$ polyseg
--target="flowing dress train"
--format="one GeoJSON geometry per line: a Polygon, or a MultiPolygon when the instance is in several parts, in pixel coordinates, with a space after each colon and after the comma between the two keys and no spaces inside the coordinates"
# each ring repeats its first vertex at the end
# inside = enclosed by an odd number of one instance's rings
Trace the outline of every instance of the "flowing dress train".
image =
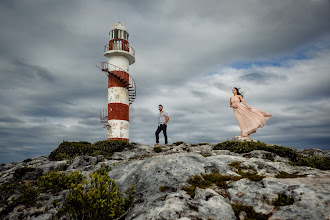
{"type": "Polygon", "coordinates": [[[241,132],[240,136],[245,137],[249,136],[250,134],[255,133],[258,128],[262,128],[265,124],[268,119],[272,116],[270,113],[266,112],[262,112],[261,110],[254,108],[249,109],[245,106],[241,104],[239,99],[237,96],[233,96],[231,99],[232,106],[238,108],[233,108],[233,111],[234,115],[238,122],[241,132]]]}

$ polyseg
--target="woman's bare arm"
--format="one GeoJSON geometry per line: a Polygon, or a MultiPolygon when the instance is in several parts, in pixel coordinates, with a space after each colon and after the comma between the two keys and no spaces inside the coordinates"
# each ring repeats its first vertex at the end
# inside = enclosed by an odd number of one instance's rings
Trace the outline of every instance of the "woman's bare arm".
{"type": "Polygon", "coordinates": [[[251,109],[252,108],[248,106],[243,99],[241,95],[238,96],[241,101],[247,108],[251,109]]]}

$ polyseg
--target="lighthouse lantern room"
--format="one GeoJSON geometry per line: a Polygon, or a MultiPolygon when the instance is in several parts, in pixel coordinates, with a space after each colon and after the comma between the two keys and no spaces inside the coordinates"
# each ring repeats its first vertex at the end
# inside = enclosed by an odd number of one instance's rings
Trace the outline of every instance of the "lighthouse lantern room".
{"type": "Polygon", "coordinates": [[[100,113],[101,122],[104,123],[108,131],[108,140],[124,140],[129,142],[129,107],[133,102],[136,96],[136,87],[134,79],[129,74],[129,66],[135,62],[135,51],[129,44],[128,38],[129,34],[125,26],[119,22],[113,25],[109,33],[109,41],[104,48],[104,56],[108,58],[108,62],[101,62],[101,70],[106,74],[108,81],[108,108],[107,112],[104,111],[100,113]]]}

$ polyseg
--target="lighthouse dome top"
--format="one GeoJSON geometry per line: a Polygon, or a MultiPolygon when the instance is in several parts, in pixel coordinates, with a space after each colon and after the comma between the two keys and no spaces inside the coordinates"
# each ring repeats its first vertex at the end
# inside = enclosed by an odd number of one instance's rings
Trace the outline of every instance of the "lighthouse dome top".
{"type": "Polygon", "coordinates": [[[116,22],[118,23],[113,24],[110,31],[113,30],[117,29],[122,30],[128,32],[127,28],[122,24],[120,22],[116,22]]]}

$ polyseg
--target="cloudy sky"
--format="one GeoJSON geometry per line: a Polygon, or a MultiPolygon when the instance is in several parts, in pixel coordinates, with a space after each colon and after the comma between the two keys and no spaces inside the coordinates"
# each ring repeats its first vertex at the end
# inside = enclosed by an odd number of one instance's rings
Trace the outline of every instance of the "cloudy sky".
{"type": "MultiPolygon", "coordinates": [[[[264,142],[297,148],[310,148],[315,147],[330,150],[330,87],[330,5],[328,0],[289,0],[283,1],[243,0],[239,1],[213,0],[204,1],[198,0],[142,0],[138,1],[116,0],[100,0],[96,1],[80,0],[65,1],[23,0],[0,0],[0,163],[7,163],[41,155],[47,155],[63,141],[86,141],[93,142],[106,139],[107,133],[99,121],[99,112],[107,107],[107,78],[96,66],[107,60],[103,55],[103,48],[109,38],[108,33],[111,25],[119,21],[126,26],[130,34],[130,45],[136,50],[136,62],[130,66],[130,73],[137,83],[137,99],[130,108],[130,141],[154,145],[154,135],[157,125],[158,104],[163,104],[170,117],[168,128],[169,142],[184,141],[190,143],[218,143],[232,138],[241,132],[229,104],[232,87],[241,87],[245,92],[245,101],[251,106],[273,114],[264,127],[250,137],[264,142]]],[[[161,134],[161,144],[165,140],[161,134]]]]}

